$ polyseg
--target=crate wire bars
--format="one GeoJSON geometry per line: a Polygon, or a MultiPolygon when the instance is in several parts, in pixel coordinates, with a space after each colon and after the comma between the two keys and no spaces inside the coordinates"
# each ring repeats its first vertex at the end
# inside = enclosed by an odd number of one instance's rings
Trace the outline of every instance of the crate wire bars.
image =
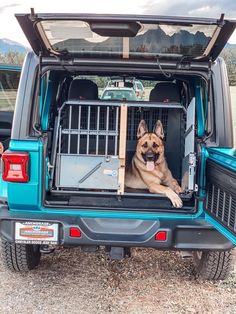
{"type": "Polygon", "coordinates": [[[51,177],[56,179],[54,181],[57,192],[61,190],[87,192],[112,191],[118,194],[124,194],[125,181],[126,149],[127,141],[134,145],[136,142],[136,131],[138,120],[138,111],[142,112],[150,124],[154,124],[153,115],[167,122],[165,109],[182,109],[186,114],[186,109],[178,103],[172,104],[138,102],[132,103],[128,103],[116,101],[100,101],[76,100],[74,101],[66,101],[58,110],[58,116],[55,121],[55,139],[53,144],[51,158],[52,170],[51,177]]]}

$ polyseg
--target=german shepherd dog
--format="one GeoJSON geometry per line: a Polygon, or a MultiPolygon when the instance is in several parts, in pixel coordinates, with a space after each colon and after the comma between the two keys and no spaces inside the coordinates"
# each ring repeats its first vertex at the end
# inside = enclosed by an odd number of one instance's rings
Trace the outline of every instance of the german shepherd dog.
{"type": "Polygon", "coordinates": [[[178,195],[182,190],[175,179],[173,177],[168,167],[164,154],[164,147],[163,140],[164,136],[163,127],[161,122],[159,119],[155,124],[153,132],[148,132],[148,128],[145,121],[141,120],[138,127],[137,135],[138,141],[135,154],[133,157],[131,167],[126,171],[125,184],[126,187],[138,189],[146,189],[148,188],[151,193],[160,193],[166,195],[172,203],[174,207],[182,208],[182,201],[178,195]]]}

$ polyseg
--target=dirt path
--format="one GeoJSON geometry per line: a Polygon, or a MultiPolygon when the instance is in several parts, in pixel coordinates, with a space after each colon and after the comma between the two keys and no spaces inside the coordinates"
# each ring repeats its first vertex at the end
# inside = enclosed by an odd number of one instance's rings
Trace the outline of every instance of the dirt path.
{"type": "Polygon", "coordinates": [[[0,260],[0,313],[83,313],[136,313],[156,313],[160,314],[165,313],[236,313],[236,271],[228,280],[216,283],[199,281],[194,279],[191,259],[183,260],[178,253],[168,252],[159,252],[154,250],[136,249],[132,251],[132,258],[118,262],[109,260],[103,251],[95,253],[81,253],[79,248],[57,250],[53,255],[44,256],[38,269],[26,274],[14,274],[5,271],[0,260]]]}

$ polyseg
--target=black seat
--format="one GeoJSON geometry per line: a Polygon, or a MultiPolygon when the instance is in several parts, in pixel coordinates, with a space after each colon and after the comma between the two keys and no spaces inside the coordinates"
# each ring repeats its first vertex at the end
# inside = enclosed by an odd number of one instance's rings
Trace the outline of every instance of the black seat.
{"type": "MultiPolygon", "coordinates": [[[[98,87],[93,81],[86,79],[75,79],[71,81],[68,92],[68,101],[77,100],[98,100],[98,87]]],[[[79,106],[75,105],[71,106],[71,120],[70,117],[70,113],[69,106],[66,107],[62,117],[62,128],[65,129],[69,128],[73,129],[77,129],[79,124],[79,106]]],[[[88,121],[87,120],[88,111],[88,107],[82,105],[81,110],[81,114],[80,119],[81,127],[86,129],[88,121]]],[[[70,153],[77,153],[77,149],[78,137],[75,135],[71,135],[70,148],[70,153]]],[[[62,140],[61,148],[62,146],[62,152],[67,152],[68,144],[68,137],[63,135],[62,140]]],[[[86,149],[86,137],[81,136],[80,141],[80,146],[84,149],[86,149]]],[[[91,115],[93,114],[94,108],[92,105],[91,111],[91,115]]]]}
{"type": "Polygon", "coordinates": [[[181,97],[179,87],[175,83],[171,82],[159,82],[161,83],[157,83],[153,89],[151,90],[149,98],[150,101],[162,102],[165,103],[176,102],[180,103],[181,101],[181,97]]]}
{"type": "Polygon", "coordinates": [[[164,104],[170,104],[170,107],[167,109],[161,109],[166,111],[167,119],[167,126],[165,130],[165,154],[167,159],[168,165],[173,175],[177,180],[181,180],[181,173],[182,161],[184,149],[184,124],[185,126],[184,115],[182,109],[171,108],[171,103],[181,103],[181,96],[180,89],[178,85],[172,82],[161,82],[157,83],[150,93],[149,100],[153,102],[161,102],[164,104]]]}
{"type": "Polygon", "coordinates": [[[68,100],[77,100],[81,99],[92,100],[97,100],[98,98],[98,88],[96,84],[93,81],[85,79],[74,79],[71,83],[69,89],[68,96],[68,100]]]}

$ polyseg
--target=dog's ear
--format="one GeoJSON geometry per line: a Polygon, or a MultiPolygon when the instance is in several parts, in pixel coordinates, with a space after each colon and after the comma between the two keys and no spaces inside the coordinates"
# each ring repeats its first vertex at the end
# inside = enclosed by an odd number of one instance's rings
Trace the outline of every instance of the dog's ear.
{"type": "Polygon", "coordinates": [[[137,133],[137,137],[138,139],[142,137],[144,134],[148,132],[148,128],[146,124],[145,120],[141,120],[138,127],[137,133]]]}
{"type": "Polygon", "coordinates": [[[159,138],[164,139],[164,133],[162,124],[160,120],[157,120],[157,121],[154,127],[153,131],[159,138]]]}

